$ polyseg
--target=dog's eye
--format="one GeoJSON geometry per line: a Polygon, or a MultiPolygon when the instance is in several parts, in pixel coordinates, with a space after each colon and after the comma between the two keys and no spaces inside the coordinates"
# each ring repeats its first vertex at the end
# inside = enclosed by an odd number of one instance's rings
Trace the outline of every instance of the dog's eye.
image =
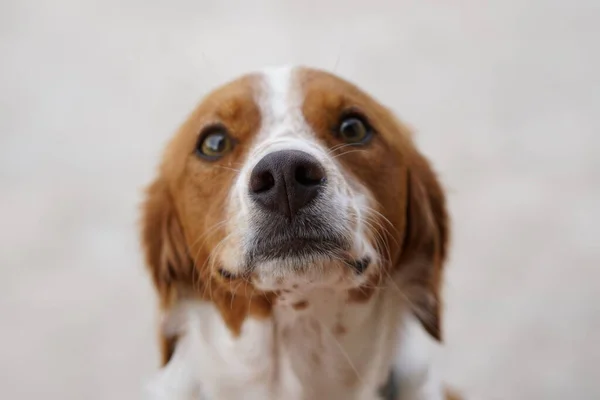
{"type": "Polygon", "coordinates": [[[233,149],[233,142],[224,127],[211,127],[204,132],[201,136],[196,147],[196,153],[203,158],[212,161],[217,160],[233,149]]]}
{"type": "Polygon", "coordinates": [[[372,131],[368,124],[360,118],[355,116],[351,116],[344,119],[341,123],[339,127],[339,134],[340,138],[348,143],[356,144],[360,144],[365,143],[370,139],[372,135],[372,131]]]}

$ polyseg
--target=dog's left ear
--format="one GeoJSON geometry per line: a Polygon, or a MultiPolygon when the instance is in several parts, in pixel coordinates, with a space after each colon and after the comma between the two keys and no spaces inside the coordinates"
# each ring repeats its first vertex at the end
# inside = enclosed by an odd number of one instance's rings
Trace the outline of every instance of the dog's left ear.
{"type": "Polygon", "coordinates": [[[446,258],[447,249],[449,238],[449,221],[446,209],[445,195],[439,182],[427,159],[422,155],[415,151],[409,161],[407,173],[407,193],[406,226],[400,262],[404,277],[402,285],[414,314],[429,334],[439,341],[442,337],[441,330],[441,298],[442,268],[446,258]]]}
{"type": "MultiPolygon", "coordinates": [[[[171,310],[193,287],[193,263],[189,255],[182,228],[176,212],[173,200],[163,179],[159,177],[149,186],[142,209],[141,228],[141,235],[147,267],[149,271],[159,298],[161,309],[165,311],[171,310]]],[[[172,337],[167,337],[161,330],[160,341],[162,360],[163,365],[167,363],[174,351],[176,339],[172,337]]]]}

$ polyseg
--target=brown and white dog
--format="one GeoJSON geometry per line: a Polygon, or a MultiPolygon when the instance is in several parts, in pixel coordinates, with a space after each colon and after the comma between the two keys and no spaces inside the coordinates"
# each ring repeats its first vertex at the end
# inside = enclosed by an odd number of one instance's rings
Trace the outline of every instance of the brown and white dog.
{"type": "Polygon", "coordinates": [[[387,108],[353,85],[329,73],[313,69],[283,67],[244,76],[210,93],[188,118],[168,146],[157,177],[148,190],[143,210],[142,234],[146,260],[160,299],[162,318],[160,334],[163,368],[149,389],[151,399],[311,399],[449,399],[431,364],[430,346],[440,339],[442,266],[446,257],[449,232],[444,193],[429,163],[416,148],[409,132],[387,108]]]}

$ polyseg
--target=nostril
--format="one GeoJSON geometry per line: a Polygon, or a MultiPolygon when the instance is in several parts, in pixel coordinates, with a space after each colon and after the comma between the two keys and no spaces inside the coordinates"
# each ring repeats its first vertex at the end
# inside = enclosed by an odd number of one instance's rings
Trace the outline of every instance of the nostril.
{"type": "Polygon", "coordinates": [[[318,196],[326,181],[326,173],[323,167],[316,158],[304,152],[296,150],[279,150],[266,155],[258,162],[251,172],[248,187],[250,197],[261,209],[280,214],[288,218],[292,218],[304,207],[308,205],[318,196]]]}
{"type": "Polygon", "coordinates": [[[257,172],[253,173],[250,180],[250,190],[254,193],[260,193],[265,192],[273,188],[275,184],[275,180],[271,172],[267,170],[257,172]]]}
{"type": "Polygon", "coordinates": [[[324,172],[320,166],[316,165],[301,165],[296,168],[294,175],[295,180],[302,185],[307,186],[314,186],[322,184],[324,180],[324,172]]]}

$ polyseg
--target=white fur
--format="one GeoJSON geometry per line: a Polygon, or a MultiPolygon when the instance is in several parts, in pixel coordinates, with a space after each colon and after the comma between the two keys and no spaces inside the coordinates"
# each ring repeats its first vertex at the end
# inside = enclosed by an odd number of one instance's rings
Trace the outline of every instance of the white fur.
{"type": "MultiPolygon", "coordinates": [[[[211,302],[184,305],[181,310],[173,310],[170,318],[175,319],[179,338],[174,356],[149,389],[151,399],[197,399],[318,400],[323,399],[378,400],[378,388],[386,382],[399,342],[404,343],[400,349],[398,367],[404,387],[402,400],[441,400],[440,384],[429,369],[427,334],[415,320],[392,277],[384,282],[368,302],[359,303],[347,302],[347,286],[339,285],[332,275],[322,277],[320,285],[294,284],[293,280],[286,281],[286,292],[277,300],[271,317],[265,320],[245,319],[240,337],[234,338],[211,302]],[[308,307],[296,310],[293,304],[306,300],[308,307]]],[[[220,252],[220,263],[230,270],[236,271],[248,228],[247,217],[253,206],[249,200],[247,186],[250,172],[259,160],[270,152],[285,149],[303,150],[322,162],[328,177],[328,197],[341,212],[356,215],[349,228],[354,232],[354,253],[358,256],[370,255],[374,261],[370,268],[379,268],[379,263],[373,245],[367,238],[365,219],[372,201],[367,189],[342,171],[341,167],[316,138],[301,112],[302,96],[293,68],[281,68],[265,72],[256,98],[261,111],[262,125],[233,188],[228,208],[231,216],[228,239],[220,252]]],[[[274,289],[278,283],[268,276],[275,266],[264,264],[261,285],[274,289]]],[[[364,277],[353,277],[352,286],[358,286],[364,277]]],[[[334,270],[333,265],[322,265],[318,271],[334,270]]]]}
{"type": "Polygon", "coordinates": [[[224,323],[221,316],[212,303],[204,302],[184,304],[181,309],[173,310],[171,317],[181,319],[178,323],[180,336],[175,353],[169,363],[148,388],[149,399],[171,399],[175,400],[208,399],[238,399],[243,394],[248,400],[272,398],[269,386],[273,369],[271,357],[273,328],[272,320],[262,321],[248,319],[244,324],[239,338],[234,337],[224,323]]]}
{"type": "Polygon", "coordinates": [[[441,385],[431,370],[431,340],[407,309],[402,297],[392,283],[365,304],[347,304],[343,295],[332,290],[319,289],[306,293],[288,293],[281,303],[275,307],[273,317],[262,321],[250,318],[244,322],[241,335],[237,338],[232,335],[214,306],[208,302],[188,304],[176,313],[186,322],[180,327],[180,336],[174,356],[148,389],[146,399],[196,400],[200,399],[297,400],[319,399],[377,400],[377,389],[385,382],[399,342],[397,366],[403,388],[401,400],[442,400],[441,385]],[[301,299],[306,299],[310,305],[305,310],[296,310],[290,305],[301,299]],[[347,332],[342,335],[336,334],[336,324],[341,324],[347,332]],[[316,365],[313,360],[316,353],[321,361],[316,365]]]}
{"type": "Polygon", "coordinates": [[[422,326],[411,313],[404,319],[398,340],[400,347],[396,359],[396,367],[401,379],[401,399],[420,400],[442,400],[444,397],[443,389],[439,380],[436,369],[435,357],[439,346],[424,330],[422,326]]]}

